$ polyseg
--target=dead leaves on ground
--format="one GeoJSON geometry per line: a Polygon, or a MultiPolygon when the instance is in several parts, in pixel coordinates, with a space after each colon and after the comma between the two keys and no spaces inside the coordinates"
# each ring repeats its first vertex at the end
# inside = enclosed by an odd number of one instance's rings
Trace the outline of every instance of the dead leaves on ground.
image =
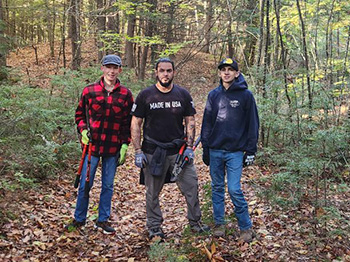
{"type": "MultiPolygon", "coordinates": [[[[57,178],[38,189],[10,194],[1,192],[3,199],[0,204],[2,210],[13,213],[12,219],[2,226],[0,241],[0,261],[117,261],[138,262],[147,261],[147,252],[150,245],[147,239],[145,205],[145,188],[138,184],[138,169],[133,165],[132,152],[130,152],[127,161],[117,172],[112,208],[111,222],[118,232],[112,236],[106,236],[93,229],[93,220],[97,218],[100,182],[97,174],[95,185],[91,191],[88,223],[85,229],[66,233],[62,227],[72,218],[75,204],[76,192],[73,186],[74,174],[57,174],[57,178]]],[[[320,217],[327,215],[327,210],[320,208],[316,210],[306,202],[296,210],[282,211],[257,197],[258,188],[250,183],[270,174],[270,170],[255,167],[245,168],[242,183],[257,236],[251,244],[239,242],[237,224],[232,215],[233,206],[226,193],[226,212],[233,220],[228,224],[229,234],[224,238],[214,239],[209,236],[192,236],[190,240],[197,253],[186,254],[187,258],[194,261],[198,252],[209,262],[228,261],[313,261],[320,259],[331,261],[350,261],[350,239],[336,234],[330,237],[323,233],[322,225],[315,225],[313,215],[320,217]]],[[[180,248],[183,244],[184,229],[187,224],[185,200],[175,185],[165,185],[160,197],[164,220],[163,228],[167,235],[167,241],[172,243],[174,248],[180,248]]],[[[208,82],[190,82],[194,77],[191,70],[199,67],[195,65],[189,65],[190,70],[182,70],[178,79],[194,85],[190,87],[197,108],[196,127],[200,130],[201,115],[203,112],[206,95],[213,86],[211,72],[207,70],[204,76],[208,82]]],[[[55,70],[56,66],[45,66],[52,62],[46,56],[38,58],[48,71],[44,71],[41,67],[32,64],[25,64],[25,68],[29,68],[30,77],[37,78],[46,87],[50,86],[48,81],[41,81],[55,70]]],[[[210,181],[208,169],[201,161],[201,147],[196,152],[201,204],[203,204],[204,197],[203,186],[210,181]]],[[[31,61],[32,49],[20,51],[10,59],[9,66],[18,67],[25,61],[31,61]]],[[[334,199],[335,203],[341,205],[345,215],[349,217],[349,196],[345,194],[334,199]]],[[[269,187],[267,181],[260,187],[269,187]]],[[[90,51],[91,58],[85,58],[85,62],[93,59],[90,51]]],[[[348,230],[345,225],[341,230],[348,230]]],[[[47,47],[39,47],[42,51],[47,47]]],[[[210,68],[209,64],[204,68],[210,68]]]]}

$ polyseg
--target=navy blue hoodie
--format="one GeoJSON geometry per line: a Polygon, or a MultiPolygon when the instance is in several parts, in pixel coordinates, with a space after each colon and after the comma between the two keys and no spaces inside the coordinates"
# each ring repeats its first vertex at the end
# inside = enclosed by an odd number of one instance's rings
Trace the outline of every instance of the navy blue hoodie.
{"type": "Polygon", "coordinates": [[[213,90],[209,92],[203,118],[201,133],[202,148],[206,147],[234,152],[239,151],[244,151],[248,154],[255,154],[257,150],[259,119],[255,100],[242,74],[240,74],[227,90],[223,87],[221,80],[219,86],[213,90]]]}

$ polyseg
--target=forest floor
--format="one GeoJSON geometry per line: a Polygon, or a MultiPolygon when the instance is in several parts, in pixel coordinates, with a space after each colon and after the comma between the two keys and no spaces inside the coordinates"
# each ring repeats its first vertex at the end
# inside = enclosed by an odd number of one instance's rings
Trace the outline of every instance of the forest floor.
{"type": "MultiPolygon", "coordinates": [[[[111,217],[110,220],[117,231],[115,235],[107,236],[93,229],[93,220],[97,217],[100,183],[99,172],[96,177],[95,184],[90,193],[90,206],[87,226],[82,230],[67,232],[63,228],[71,219],[74,211],[76,192],[72,184],[75,174],[63,172],[54,179],[50,179],[36,188],[20,194],[7,192],[3,193],[5,201],[0,207],[11,210],[16,216],[2,227],[0,242],[0,261],[149,261],[148,254],[153,243],[148,240],[145,225],[146,221],[145,206],[145,188],[138,183],[139,171],[133,164],[133,150],[131,146],[125,164],[119,168],[116,175],[111,217]]],[[[262,176],[268,179],[272,171],[256,165],[244,169],[242,183],[257,237],[249,244],[241,242],[238,237],[237,223],[234,217],[232,205],[226,193],[226,215],[232,219],[227,225],[229,233],[226,238],[215,239],[209,234],[196,235],[190,234],[187,225],[185,201],[175,184],[164,185],[160,198],[164,219],[163,228],[167,235],[163,251],[168,248],[180,249],[187,246],[185,257],[192,261],[345,261],[350,261],[350,244],[348,239],[336,235],[329,237],[320,226],[313,223],[314,209],[307,200],[299,207],[285,211],[277,206],[271,206],[259,193],[261,188],[269,186],[268,182],[261,182],[262,176]],[[214,255],[212,260],[207,257],[210,253],[214,255]]],[[[207,92],[216,85],[216,63],[209,55],[199,54],[183,67],[175,81],[189,89],[195,101],[197,110],[197,134],[199,129],[207,92]]],[[[34,49],[30,48],[18,50],[10,55],[8,65],[23,71],[25,82],[45,88],[51,83],[48,76],[57,72],[56,59],[50,59],[47,46],[39,46],[39,65],[35,64],[34,49]]],[[[208,168],[202,163],[199,148],[196,158],[201,203],[208,203],[207,193],[210,183],[208,168]]],[[[84,47],[83,52],[83,66],[94,61],[94,48],[84,47]]],[[[211,206],[206,204],[202,206],[203,213],[209,217],[211,206]]],[[[348,203],[349,195],[345,195],[342,199],[338,199],[340,203],[348,203]]]]}

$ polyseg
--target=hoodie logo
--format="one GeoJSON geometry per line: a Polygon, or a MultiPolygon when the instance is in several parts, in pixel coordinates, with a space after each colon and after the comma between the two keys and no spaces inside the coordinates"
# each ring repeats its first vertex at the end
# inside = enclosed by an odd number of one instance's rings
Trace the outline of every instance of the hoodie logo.
{"type": "Polygon", "coordinates": [[[240,104],[238,100],[231,100],[230,102],[230,106],[234,108],[238,107],[240,104]]]}

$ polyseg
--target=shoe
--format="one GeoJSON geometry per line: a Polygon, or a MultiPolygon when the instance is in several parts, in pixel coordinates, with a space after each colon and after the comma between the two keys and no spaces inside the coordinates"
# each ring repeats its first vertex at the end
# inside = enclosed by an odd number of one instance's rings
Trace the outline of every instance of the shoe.
{"type": "Polygon", "coordinates": [[[64,226],[64,229],[69,230],[67,231],[71,232],[77,229],[81,228],[83,229],[85,225],[86,222],[85,221],[81,222],[79,222],[74,219],[72,219],[74,220],[70,223],[64,226]]]}
{"type": "Polygon", "coordinates": [[[224,237],[225,235],[225,225],[221,224],[218,224],[217,226],[216,224],[213,230],[213,236],[216,237],[224,237]]]}
{"type": "Polygon", "coordinates": [[[255,234],[251,228],[246,230],[241,230],[240,233],[240,239],[247,243],[250,243],[255,235],[255,234]]]}
{"type": "Polygon", "coordinates": [[[103,233],[106,234],[113,234],[117,231],[112,227],[111,227],[109,222],[106,221],[102,222],[97,221],[94,226],[95,229],[102,230],[103,233]]]}
{"type": "Polygon", "coordinates": [[[210,227],[204,224],[200,221],[197,221],[196,224],[190,225],[191,230],[196,233],[201,233],[210,231],[210,227]]]}
{"type": "Polygon", "coordinates": [[[159,237],[162,239],[166,238],[165,237],[165,235],[161,228],[157,227],[159,228],[155,228],[149,229],[149,239],[151,240],[153,238],[158,236],[159,237]]]}

